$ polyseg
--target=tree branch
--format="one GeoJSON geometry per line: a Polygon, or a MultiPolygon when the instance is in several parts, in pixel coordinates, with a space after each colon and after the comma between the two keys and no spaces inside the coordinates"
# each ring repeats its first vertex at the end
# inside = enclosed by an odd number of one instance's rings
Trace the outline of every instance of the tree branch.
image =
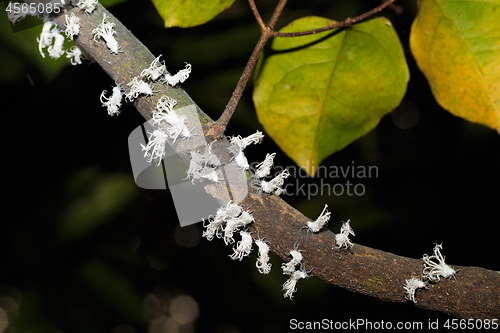
{"type": "Polygon", "coordinates": [[[216,139],[221,138],[237,106],[259,57],[265,45],[274,32],[272,29],[281,14],[283,9],[286,4],[287,0],[280,0],[270,20],[269,24],[265,26],[253,0],[249,0],[250,6],[261,28],[261,36],[254,49],[239,81],[225,109],[219,119],[211,126],[208,133],[211,138],[216,139]]]}
{"type": "MultiPolygon", "coordinates": [[[[303,252],[304,262],[307,269],[313,268],[312,275],[326,282],[360,293],[388,301],[406,304],[404,288],[405,279],[422,276],[423,260],[407,258],[357,244],[350,251],[341,251],[336,248],[335,238],[332,232],[325,230],[317,234],[308,233],[302,228],[309,219],[275,195],[257,195],[254,188],[248,183],[249,194],[242,203],[247,207],[251,207],[255,221],[250,227],[250,231],[258,231],[260,237],[266,237],[272,252],[284,260],[289,260],[288,253],[298,241],[303,252]]],[[[65,29],[65,13],[74,12],[81,20],[81,31],[76,41],[77,45],[91,55],[113,80],[125,87],[128,82],[150,64],[155,58],[145,46],[133,36],[131,32],[103,7],[99,5],[94,13],[87,15],[76,9],[68,7],[53,20],[60,28],[65,29]],[[102,20],[103,13],[109,16],[109,20],[116,24],[117,38],[123,52],[116,55],[111,54],[102,41],[94,42],[91,32],[102,20]]],[[[438,311],[459,317],[470,318],[500,318],[500,273],[476,267],[467,267],[453,266],[454,269],[460,269],[456,278],[451,280],[445,279],[438,283],[428,285],[430,289],[417,292],[417,307],[438,311]]],[[[167,95],[177,100],[181,108],[195,103],[181,87],[171,88],[158,84],[153,88],[159,92],[152,97],[140,97],[134,101],[134,105],[143,117],[148,120],[159,96],[167,95]]],[[[212,120],[197,107],[199,120],[204,124],[213,124],[212,120]]],[[[189,157],[180,156],[183,163],[188,165],[189,157]]],[[[185,150],[189,150],[189,141],[184,140],[185,150]]],[[[231,158],[226,151],[223,158],[231,158]]],[[[28,3],[37,1],[29,0],[28,3]]]]}

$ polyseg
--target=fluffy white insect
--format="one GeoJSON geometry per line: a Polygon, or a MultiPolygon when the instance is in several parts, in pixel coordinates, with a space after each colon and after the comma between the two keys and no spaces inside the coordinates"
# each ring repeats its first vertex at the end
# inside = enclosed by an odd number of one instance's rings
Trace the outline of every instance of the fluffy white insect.
{"type": "Polygon", "coordinates": [[[226,207],[222,207],[218,210],[217,215],[221,214],[221,217],[225,219],[225,220],[239,216],[243,211],[243,209],[241,205],[236,204],[231,201],[229,201],[226,205],[226,207]]]}
{"type": "Polygon", "coordinates": [[[355,236],[355,234],[353,230],[350,226],[350,220],[346,221],[348,222],[343,223],[340,233],[335,235],[336,245],[337,243],[336,247],[343,249],[351,248],[355,245],[350,241],[349,236],[349,234],[355,236]]]}
{"type": "Polygon", "coordinates": [[[205,226],[206,230],[203,232],[202,236],[207,238],[210,242],[213,239],[214,235],[219,238],[223,237],[224,225],[228,220],[236,217],[240,215],[243,210],[241,206],[233,203],[229,201],[226,206],[222,206],[222,207],[218,209],[215,217],[212,216],[208,218],[209,224],[205,226]]]}
{"type": "Polygon", "coordinates": [[[185,116],[180,116],[172,109],[178,103],[169,97],[164,95],[158,100],[157,105],[157,111],[153,111],[153,124],[164,126],[163,122],[167,122],[170,126],[167,130],[171,139],[172,138],[174,143],[179,135],[185,138],[190,138],[192,135],[190,130],[186,127],[187,119],[185,116]]]}
{"type": "Polygon", "coordinates": [[[80,18],[76,16],[75,15],[73,11],[70,16],[66,14],[65,18],[66,22],[66,26],[65,33],[69,39],[73,40],[74,36],[78,35],[80,30],[80,18]]]}
{"type": "Polygon", "coordinates": [[[276,157],[276,152],[272,154],[267,154],[265,160],[257,165],[257,171],[255,172],[255,176],[259,178],[263,178],[269,176],[270,172],[273,165],[275,155],[276,157]]]}
{"type": "Polygon", "coordinates": [[[314,232],[318,232],[327,224],[330,219],[331,212],[327,211],[328,206],[326,203],[325,206],[322,212],[319,217],[315,221],[311,222],[307,222],[307,227],[302,227],[304,228],[308,228],[308,230],[314,232]]]}
{"type": "Polygon", "coordinates": [[[47,48],[50,57],[54,59],[57,59],[62,56],[65,52],[63,49],[64,37],[61,33],[60,35],[60,30],[58,29],[56,34],[54,31],[54,43],[47,48]]]}
{"type": "Polygon", "coordinates": [[[247,211],[243,211],[240,216],[235,216],[227,220],[227,222],[224,231],[224,240],[226,245],[234,242],[233,235],[234,232],[239,228],[244,227],[249,224],[253,222],[254,220],[253,216],[248,212],[247,211]]]}
{"type": "Polygon", "coordinates": [[[203,220],[203,226],[206,230],[202,232],[202,237],[204,237],[208,240],[211,241],[215,235],[216,235],[219,239],[222,231],[223,231],[225,220],[222,218],[216,215],[215,217],[209,217],[208,221],[210,222],[206,225],[205,224],[205,220],[203,220]]]}
{"type": "Polygon", "coordinates": [[[237,244],[236,248],[233,248],[234,252],[230,257],[233,261],[237,259],[241,261],[243,257],[247,256],[251,253],[252,249],[253,240],[250,234],[251,233],[249,233],[245,231],[241,231],[240,234],[242,238],[237,244]]]}
{"type": "Polygon", "coordinates": [[[217,183],[220,179],[219,178],[219,173],[215,170],[210,170],[210,171],[206,173],[201,175],[202,178],[205,178],[212,181],[213,182],[217,183]]]}
{"type": "Polygon", "coordinates": [[[407,294],[405,298],[414,302],[414,303],[418,302],[415,299],[415,293],[417,289],[425,288],[428,289],[426,286],[427,282],[423,282],[418,278],[413,277],[410,279],[406,279],[404,288],[407,294]]]}
{"type": "Polygon", "coordinates": [[[77,6],[87,14],[91,14],[95,9],[96,4],[97,6],[98,0],[79,0],[79,2],[75,5],[77,6]]]}
{"type": "Polygon", "coordinates": [[[294,271],[290,278],[283,284],[283,286],[282,290],[285,291],[284,296],[285,298],[288,297],[292,300],[293,294],[296,290],[296,285],[299,279],[304,279],[309,277],[309,275],[303,270],[296,270],[298,271],[294,271]]]}
{"type": "Polygon", "coordinates": [[[192,136],[191,132],[186,125],[188,119],[184,116],[178,116],[177,113],[172,113],[176,116],[170,117],[171,121],[168,123],[172,126],[167,129],[170,136],[173,140],[175,143],[175,141],[179,135],[180,135],[185,138],[189,138],[192,136]]]}
{"type": "Polygon", "coordinates": [[[116,114],[117,116],[120,112],[119,109],[121,106],[122,95],[121,88],[118,84],[117,86],[113,87],[112,94],[109,98],[105,97],[106,90],[105,90],[101,93],[100,100],[107,109],[109,115],[112,116],[116,114]],[[103,101],[103,99],[105,100],[107,101],[103,101]]]}
{"type": "Polygon", "coordinates": [[[118,54],[120,48],[114,36],[117,32],[113,29],[116,23],[109,22],[107,17],[105,13],[103,15],[103,19],[102,23],[95,28],[92,32],[94,35],[94,41],[96,41],[99,37],[103,39],[111,53],[118,54]]]}
{"type": "Polygon", "coordinates": [[[41,36],[37,38],[37,40],[39,44],[39,51],[43,58],[45,58],[45,54],[43,53],[43,49],[52,43],[52,35],[51,31],[53,24],[51,21],[46,21],[43,26],[42,31],[40,35],[41,36]]]}
{"type": "Polygon", "coordinates": [[[242,226],[245,226],[255,221],[254,217],[252,215],[249,211],[243,211],[239,217],[238,217],[241,222],[240,222],[242,226]]]}
{"type": "Polygon", "coordinates": [[[236,145],[242,150],[244,150],[248,145],[253,144],[259,144],[265,136],[259,131],[255,131],[257,132],[247,137],[243,138],[241,136],[233,137],[230,138],[230,144],[235,145],[236,145]]]}
{"type": "Polygon", "coordinates": [[[165,73],[164,77],[165,78],[161,80],[165,83],[168,83],[169,85],[174,86],[178,84],[179,82],[182,83],[187,79],[188,79],[189,75],[191,72],[191,64],[187,63],[186,64],[185,69],[180,70],[179,72],[174,75],[173,76],[168,73],[165,73]]]}
{"type": "Polygon", "coordinates": [[[231,146],[227,149],[229,150],[233,153],[235,162],[240,168],[244,170],[248,170],[249,168],[250,167],[247,159],[243,152],[243,151],[236,147],[236,150],[234,146],[231,146]]]}
{"type": "Polygon", "coordinates": [[[247,170],[249,167],[248,161],[243,152],[246,147],[251,144],[257,144],[261,142],[264,136],[263,136],[262,132],[258,131],[257,132],[247,137],[243,138],[240,136],[230,138],[230,145],[228,149],[233,155],[236,162],[238,166],[244,170],[247,170]]]}
{"type": "Polygon", "coordinates": [[[168,113],[172,111],[175,106],[176,104],[177,106],[177,101],[165,95],[162,95],[160,99],[158,100],[157,105],[157,110],[160,112],[164,112],[168,113]]]}
{"type": "Polygon", "coordinates": [[[166,69],[164,63],[160,61],[160,59],[161,55],[154,59],[149,68],[145,69],[141,72],[141,77],[145,77],[150,80],[155,81],[162,75],[165,73],[166,69]]]}
{"type": "Polygon", "coordinates": [[[158,166],[161,162],[161,160],[165,155],[165,145],[167,141],[168,134],[160,129],[157,129],[152,132],[150,132],[149,141],[146,146],[141,144],[142,150],[146,151],[144,157],[147,158],[147,161],[150,162],[158,157],[158,166]]]}
{"type": "Polygon", "coordinates": [[[194,180],[197,179],[203,178],[211,180],[217,183],[219,180],[217,172],[213,167],[208,164],[206,158],[201,154],[195,151],[194,150],[191,154],[190,168],[187,171],[187,179],[192,178],[192,182],[194,185],[194,180]]]}
{"type": "Polygon", "coordinates": [[[436,244],[433,250],[434,254],[431,256],[426,255],[425,253],[422,259],[424,262],[424,266],[422,277],[432,281],[436,280],[440,281],[440,277],[446,278],[455,277],[455,270],[445,263],[445,257],[441,255],[442,244],[436,244]],[[433,259],[438,261],[432,261],[433,259]]]}
{"type": "Polygon", "coordinates": [[[129,92],[124,96],[131,102],[141,94],[152,96],[153,92],[149,84],[145,82],[137,77],[134,77],[131,82],[130,82],[126,85],[130,86],[129,92]]]}
{"type": "Polygon", "coordinates": [[[267,274],[270,272],[272,264],[270,263],[269,262],[269,249],[270,251],[268,244],[261,239],[258,239],[254,241],[257,245],[259,250],[259,255],[256,262],[256,266],[258,270],[261,274],[267,274]]]}
{"type": "Polygon", "coordinates": [[[46,58],[43,50],[46,46],[49,54],[52,58],[57,59],[66,52],[62,48],[64,41],[64,37],[59,33],[61,32],[57,26],[51,21],[46,21],[42,29],[42,32],[37,40],[39,44],[39,51],[43,58],[46,58]]]}
{"type": "Polygon", "coordinates": [[[241,225],[240,220],[236,217],[228,219],[226,225],[224,229],[224,234],[223,238],[226,245],[234,243],[233,234],[241,225]]]}
{"type": "Polygon", "coordinates": [[[70,49],[66,51],[66,58],[69,58],[72,65],[82,64],[82,59],[83,55],[81,49],[75,45],[70,48],[70,49]]]}
{"type": "Polygon", "coordinates": [[[281,267],[283,271],[283,274],[290,275],[295,271],[295,267],[300,264],[303,258],[302,255],[298,249],[297,251],[298,245],[296,245],[294,249],[290,251],[290,256],[291,254],[292,258],[289,262],[285,263],[283,263],[281,267]]]}
{"type": "Polygon", "coordinates": [[[205,178],[211,180],[215,182],[219,181],[218,175],[216,169],[221,164],[219,160],[216,155],[212,153],[211,149],[211,145],[206,145],[205,148],[204,153],[200,153],[199,151],[191,151],[191,159],[189,168],[187,171],[187,179],[191,178],[193,185],[195,179],[205,178]]]}
{"type": "Polygon", "coordinates": [[[273,193],[278,196],[287,191],[281,188],[283,184],[285,179],[290,176],[288,170],[284,170],[269,182],[263,180],[261,183],[261,187],[263,192],[269,193],[273,193]]]}

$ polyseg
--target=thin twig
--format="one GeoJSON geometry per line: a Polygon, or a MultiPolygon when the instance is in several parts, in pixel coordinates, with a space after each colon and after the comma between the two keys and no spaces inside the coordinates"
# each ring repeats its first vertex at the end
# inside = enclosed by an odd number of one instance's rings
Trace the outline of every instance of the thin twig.
{"type": "Polygon", "coordinates": [[[287,0],[280,0],[267,26],[269,27],[267,28],[273,29],[285,6],[287,2],[287,0]]]}
{"type": "Polygon", "coordinates": [[[234,112],[254,68],[259,56],[267,41],[270,37],[270,33],[263,33],[253,51],[251,56],[235,89],[224,111],[218,120],[212,125],[207,134],[212,140],[216,140],[222,137],[229,122],[234,112]]]}
{"type": "Polygon", "coordinates": [[[255,16],[261,27],[262,32],[259,40],[253,51],[240,79],[224,111],[220,117],[207,132],[210,139],[216,140],[222,137],[229,122],[237,106],[257,61],[259,56],[265,45],[274,32],[272,29],[282,12],[287,0],[280,0],[267,26],[263,26],[263,22],[253,0],[248,0],[255,16]]]}
{"type": "Polygon", "coordinates": [[[261,31],[264,31],[266,26],[256,6],[254,1],[252,0],[250,0],[248,1],[251,9],[258,23],[261,28],[261,31]]]}
{"type": "MultiPolygon", "coordinates": [[[[401,15],[404,10],[403,6],[397,5],[393,3],[392,3],[388,5],[388,9],[389,8],[394,11],[396,15],[401,15]]],[[[384,0],[381,1],[384,2],[384,0]]]]}
{"type": "Polygon", "coordinates": [[[331,30],[343,27],[351,26],[353,24],[363,20],[379,12],[396,0],[388,0],[380,5],[365,13],[353,18],[348,18],[343,21],[324,27],[312,30],[297,32],[290,32],[286,33],[274,31],[272,37],[295,37],[309,35],[331,30]]]}

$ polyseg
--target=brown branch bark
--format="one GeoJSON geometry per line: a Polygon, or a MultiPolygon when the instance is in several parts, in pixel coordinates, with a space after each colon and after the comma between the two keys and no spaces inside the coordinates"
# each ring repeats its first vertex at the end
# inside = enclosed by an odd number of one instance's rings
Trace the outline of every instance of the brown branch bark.
{"type": "MultiPolygon", "coordinates": [[[[259,237],[265,237],[270,244],[271,251],[285,260],[289,260],[288,254],[297,242],[300,243],[306,269],[312,269],[312,275],[326,282],[360,293],[388,301],[406,303],[404,287],[405,279],[412,277],[420,277],[423,267],[423,260],[407,258],[357,244],[349,251],[341,251],[336,248],[334,233],[324,230],[317,234],[307,233],[305,229],[301,229],[309,219],[277,196],[264,194],[260,196],[255,193],[255,189],[249,185],[249,194],[242,203],[247,207],[251,207],[255,221],[251,226],[250,231],[258,231],[259,237]]],[[[75,43],[90,54],[112,79],[123,86],[150,64],[154,57],[144,45],[124,26],[100,4],[94,13],[87,15],[76,9],[68,8],[53,20],[60,28],[65,29],[64,13],[74,12],[81,20],[81,31],[75,43]],[[116,23],[117,39],[123,52],[116,55],[111,54],[102,41],[94,42],[90,32],[101,22],[103,13],[107,14],[112,22],[116,23]]],[[[455,279],[443,279],[438,283],[428,285],[430,289],[416,292],[417,307],[438,311],[464,318],[500,318],[500,273],[477,267],[464,267],[452,265],[453,269],[460,269],[455,279]]],[[[167,88],[161,84],[154,87],[158,92],[152,97],[140,97],[134,101],[134,105],[145,119],[150,119],[152,110],[159,96],[166,95],[176,99],[180,107],[196,104],[182,88],[167,88]]],[[[211,120],[197,107],[199,119],[204,124],[212,124],[211,120]]],[[[181,160],[187,165],[190,159],[181,156],[181,160]]],[[[189,141],[184,142],[189,149],[189,141]]]]}
{"type": "MultiPolygon", "coordinates": [[[[423,261],[419,259],[412,259],[357,244],[349,251],[341,251],[336,248],[335,236],[331,231],[325,230],[317,234],[307,233],[305,229],[300,229],[310,220],[278,197],[268,196],[249,195],[243,203],[255,209],[253,213],[256,221],[251,230],[267,237],[273,252],[286,261],[290,260],[289,253],[295,243],[300,243],[306,270],[313,269],[311,274],[325,282],[337,285],[349,290],[388,301],[403,303],[407,302],[403,288],[406,279],[413,277],[420,277],[423,269],[423,261]]],[[[417,307],[443,312],[459,317],[470,318],[498,318],[500,314],[500,273],[477,267],[453,266],[454,270],[460,270],[454,279],[443,279],[437,283],[428,283],[429,290],[422,290],[416,292],[417,307]]]]}

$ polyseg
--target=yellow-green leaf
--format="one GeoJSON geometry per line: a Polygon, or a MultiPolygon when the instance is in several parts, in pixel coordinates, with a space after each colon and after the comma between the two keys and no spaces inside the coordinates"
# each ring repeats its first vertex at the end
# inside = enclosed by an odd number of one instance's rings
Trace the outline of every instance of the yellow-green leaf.
{"type": "Polygon", "coordinates": [[[230,7],[235,0],[152,0],[158,12],[163,19],[166,27],[191,27],[203,24],[209,21],[222,11],[230,7]]]}
{"type": "MultiPolygon", "coordinates": [[[[253,96],[259,120],[267,132],[285,153],[312,176],[323,159],[346,146],[375,127],[382,116],[389,112],[399,104],[405,93],[409,75],[408,69],[400,42],[390,22],[385,18],[380,17],[358,24],[348,29],[300,37],[275,38],[271,47],[277,52],[265,60],[258,75],[253,96]]],[[[332,25],[334,21],[317,17],[306,17],[293,22],[281,30],[285,32],[302,31],[332,25]]]]}
{"type": "Polygon", "coordinates": [[[426,77],[437,101],[442,107],[455,115],[470,121],[482,124],[498,130],[500,126],[500,4],[499,0],[481,1],[470,1],[424,0],[420,2],[419,12],[412,26],[410,38],[410,46],[418,66],[426,77]]]}

